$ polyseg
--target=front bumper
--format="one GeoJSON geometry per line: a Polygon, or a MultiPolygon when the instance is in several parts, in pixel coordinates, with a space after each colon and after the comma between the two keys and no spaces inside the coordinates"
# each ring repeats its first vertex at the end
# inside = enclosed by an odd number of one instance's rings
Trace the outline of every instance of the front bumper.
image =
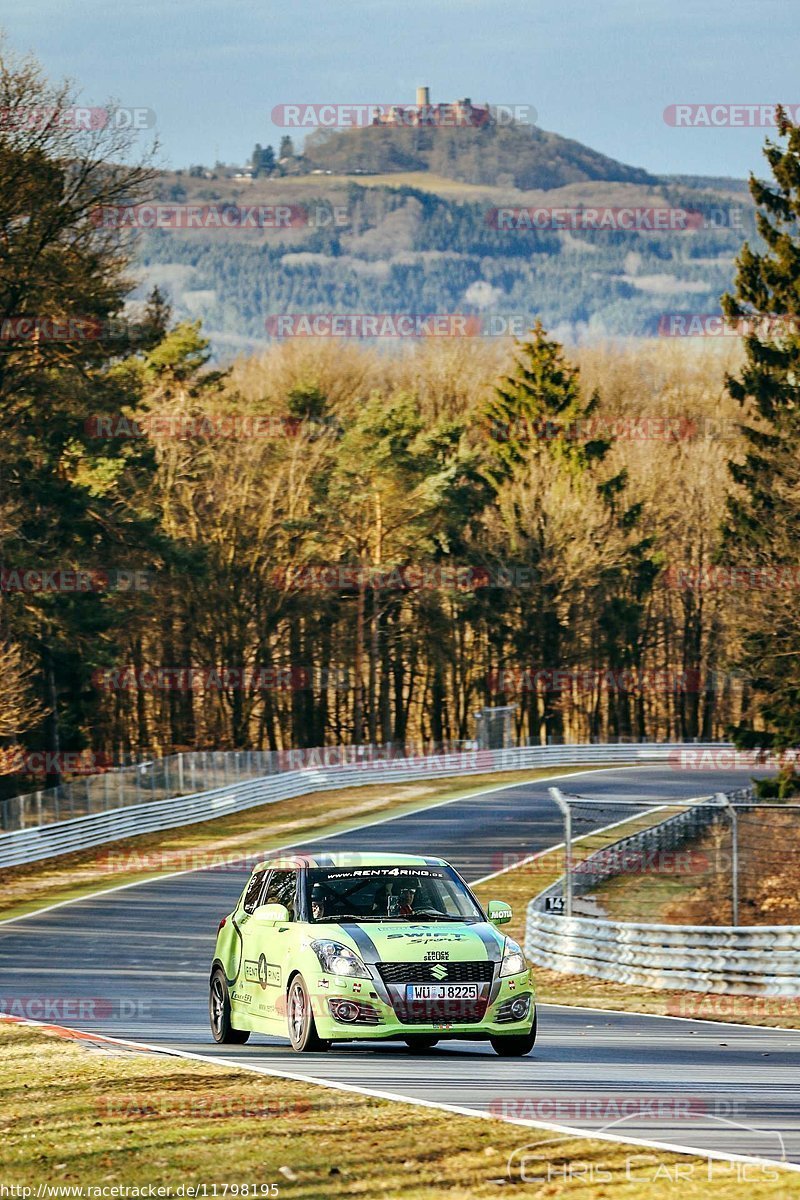
{"type": "Polygon", "coordinates": [[[535,994],[529,971],[484,985],[479,1002],[431,1002],[429,1013],[418,1009],[412,1013],[399,988],[386,987],[369,979],[344,978],[321,974],[311,982],[313,1011],[319,1037],[332,1040],[411,1038],[415,1035],[484,1039],[492,1036],[523,1035],[531,1029],[535,1015],[535,994]],[[527,1007],[522,1017],[516,1017],[512,1009],[514,1002],[526,999],[527,1007]]]}

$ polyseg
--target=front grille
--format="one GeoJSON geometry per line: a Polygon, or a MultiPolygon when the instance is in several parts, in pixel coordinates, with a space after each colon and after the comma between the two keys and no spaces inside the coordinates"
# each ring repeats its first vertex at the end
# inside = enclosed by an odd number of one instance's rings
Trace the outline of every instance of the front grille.
{"type": "Polygon", "coordinates": [[[421,963],[391,962],[378,964],[378,969],[385,984],[427,983],[488,983],[492,981],[494,966],[492,962],[484,960],[467,962],[425,962],[421,963]],[[446,974],[442,974],[442,968],[446,968],[446,974]]]}
{"type": "Polygon", "coordinates": [[[401,1023],[408,1025],[451,1024],[475,1024],[484,1019],[488,1002],[485,998],[477,1000],[419,1001],[407,1002],[403,1000],[394,1000],[393,1005],[396,1016],[401,1023]]]}

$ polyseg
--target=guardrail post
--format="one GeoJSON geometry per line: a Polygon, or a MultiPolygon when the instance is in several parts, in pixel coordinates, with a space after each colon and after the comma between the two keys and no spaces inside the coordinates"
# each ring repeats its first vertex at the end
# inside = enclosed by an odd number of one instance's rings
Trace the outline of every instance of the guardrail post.
{"type": "Polygon", "coordinates": [[[551,797],[558,806],[563,816],[564,822],[565,868],[564,903],[564,914],[568,919],[572,917],[573,899],[572,829],[571,812],[569,804],[559,789],[551,786],[548,790],[551,797]]]}
{"type": "Polygon", "coordinates": [[[718,792],[716,798],[727,810],[731,821],[732,859],[731,870],[732,874],[731,889],[732,926],[739,926],[739,882],[738,877],[739,873],[738,834],[738,817],[735,807],[726,793],[718,792]]]}

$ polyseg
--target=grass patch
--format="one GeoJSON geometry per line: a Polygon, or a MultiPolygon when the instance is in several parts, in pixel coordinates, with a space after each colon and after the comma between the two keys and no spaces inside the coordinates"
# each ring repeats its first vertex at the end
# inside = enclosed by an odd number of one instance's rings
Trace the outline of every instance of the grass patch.
{"type": "Polygon", "coordinates": [[[123,839],[95,848],[0,871],[0,919],[21,915],[54,903],[75,899],[115,886],[240,856],[266,853],[286,844],[339,831],[386,817],[404,815],[446,799],[470,795],[489,787],[515,784],[606,767],[582,765],[574,768],[547,768],[364,786],[312,793],[172,830],[123,839]]]}
{"type": "MultiPolygon", "coordinates": [[[[208,1064],[156,1055],[106,1054],[32,1028],[0,1023],[0,1178],[4,1184],[35,1188],[41,1185],[96,1187],[198,1186],[250,1185],[250,1197],[265,1195],[274,1182],[280,1197],[313,1200],[352,1196],[368,1200],[475,1200],[508,1194],[508,1158],[515,1150],[541,1154],[537,1174],[552,1164],[553,1184],[523,1186],[521,1195],[571,1196],[594,1200],[612,1193],[618,1200],[716,1197],[723,1200],[741,1195],[735,1164],[576,1137],[397,1103],[208,1064]],[[587,1176],[602,1176],[602,1182],[587,1184],[587,1176]]],[[[800,1180],[776,1167],[774,1171],[748,1170],[748,1195],[756,1200],[800,1194],[800,1180]]]]}

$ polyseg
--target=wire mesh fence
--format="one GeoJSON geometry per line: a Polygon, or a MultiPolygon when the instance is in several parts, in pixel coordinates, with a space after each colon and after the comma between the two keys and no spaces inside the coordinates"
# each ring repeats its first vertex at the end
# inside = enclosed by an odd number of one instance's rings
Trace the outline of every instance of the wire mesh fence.
{"type": "Polygon", "coordinates": [[[0,804],[0,831],[9,832],[116,809],[217,788],[248,778],[273,773],[273,753],[249,750],[228,752],[200,751],[174,755],[142,762],[133,766],[111,769],[95,775],[85,775],[56,787],[9,798],[0,804]]]}
{"type": "Polygon", "coordinates": [[[750,788],[679,801],[671,797],[642,799],[615,797],[604,799],[565,795],[555,788],[550,791],[562,814],[564,832],[563,877],[535,899],[537,907],[549,913],[622,922],[674,925],[767,925],[800,923],[800,804],[785,802],[756,802],[750,788]]]}
{"type": "Polygon", "coordinates": [[[8,798],[0,802],[0,832],[11,832],[125,807],[213,790],[251,778],[269,776],[293,770],[399,758],[411,758],[434,754],[448,754],[473,747],[473,742],[449,741],[428,746],[390,744],[289,750],[193,751],[142,761],[134,765],[81,776],[55,787],[8,798]]]}

